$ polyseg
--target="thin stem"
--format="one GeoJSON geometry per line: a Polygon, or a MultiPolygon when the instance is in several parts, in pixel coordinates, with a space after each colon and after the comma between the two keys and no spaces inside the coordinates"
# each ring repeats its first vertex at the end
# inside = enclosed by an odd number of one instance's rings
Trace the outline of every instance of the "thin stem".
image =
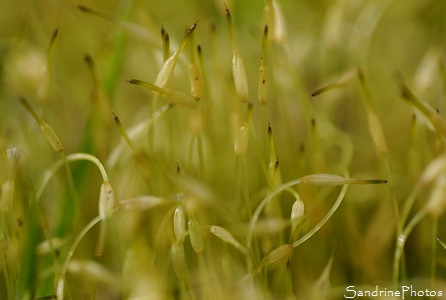
{"type": "Polygon", "coordinates": [[[293,248],[297,247],[298,246],[303,243],[314,235],[331,217],[337,209],[341,203],[346,193],[348,185],[344,184],[342,189],[335,203],[329,211],[319,223],[311,230],[305,235],[303,237],[296,241],[292,244],[293,248]]]}
{"type": "Polygon", "coordinates": [[[393,269],[393,282],[395,287],[397,287],[399,280],[399,275],[400,261],[408,235],[409,235],[417,224],[423,219],[426,214],[426,210],[422,209],[421,208],[404,229],[402,233],[398,237],[394,256],[393,269]]]}
{"type": "Polygon", "coordinates": [[[273,191],[267,195],[257,207],[251,219],[248,233],[247,238],[247,248],[250,249],[251,247],[253,235],[253,230],[254,232],[255,225],[263,209],[266,205],[272,199],[278,194],[284,190],[293,186],[301,183],[301,179],[299,178],[286,183],[281,185],[278,187],[273,191]]]}
{"type": "Polygon", "coordinates": [[[44,173],[40,182],[37,189],[35,201],[38,203],[45,188],[48,183],[55,174],[58,168],[59,168],[64,164],[64,160],[66,159],[66,162],[69,162],[81,160],[86,160],[91,162],[95,164],[98,168],[103,178],[103,181],[108,181],[108,176],[102,163],[94,156],[90,154],[86,153],[74,153],[69,155],[68,155],[63,159],[61,159],[52,164],[44,173]]]}
{"type": "Polygon", "coordinates": [[[78,235],[74,241],[65,259],[57,284],[57,292],[56,290],[57,298],[58,300],[62,300],[63,299],[64,289],[64,285],[65,277],[68,267],[70,261],[73,254],[77,246],[81,240],[91,228],[103,219],[102,216],[98,215],[98,216],[88,223],[84,228],[78,235]]]}
{"type": "MultiPolygon", "coordinates": [[[[431,275],[430,273],[431,280],[430,278],[431,284],[431,289],[434,289],[435,285],[436,271],[437,251],[437,239],[433,238],[431,239],[432,243],[431,248],[432,246],[431,265],[431,275]]],[[[438,234],[438,218],[434,217],[432,221],[432,234],[435,238],[438,234]]]]}

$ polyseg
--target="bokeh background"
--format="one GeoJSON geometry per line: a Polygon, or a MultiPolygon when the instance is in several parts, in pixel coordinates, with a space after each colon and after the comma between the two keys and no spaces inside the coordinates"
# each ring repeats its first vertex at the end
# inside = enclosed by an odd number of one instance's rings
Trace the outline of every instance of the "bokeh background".
{"type": "MultiPolygon", "coordinates": [[[[338,245],[331,274],[331,299],[341,298],[346,285],[390,286],[392,282],[392,263],[396,240],[396,221],[392,203],[393,195],[401,208],[427,165],[445,151],[444,138],[432,129],[427,120],[401,97],[398,84],[403,80],[418,97],[444,117],[446,108],[446,2],[433,0],[396,1],[392,0],[278,1],[287,33],[282,39],[269,41],[267,58],[271,82],[268,105],[261,105],[257,99],[258,73],[262,51],[265,3],[261,1],[174,1],[20,1],[2,0],[0,7],[0,181],[3,185],[0,217],[2,221],[0,299],[10,299],[20,287],[21,274],[30,270],[31,296],[42,297],[54,293],[54,259],[38,255],[33,266],[22,265],[20,260],[34,250],[26,248],[29,212],[28,203],[44,171],[61,157],[49,146],[35,121],[17,99],[24,96],[40,116],[54,128],[64,145],[65,153],[86,152],[95,155],[106,167],[118,201],[144,195],[171,198],[183,192],[212,201],[198,209],[197,218],[201,225],[213,224],[225,227],[243,242],[249,217],[243,198],[245,186],[253,210],[270,187],[261,166],[269,166],[271,152],[265,119],[271,126],[281,177],[274,185],[314,173],[348,174],[355,178],[390,180],[393,185],[351,186],[339,209],[324,227],[308,241],[294,250],[287,269],[268,272],[267,279],[255,281],[254,290],[268,298],[286,297],[305,299],[338,245]],[[132,158],[130,147],[125,145],[115,164],[110,165],[109,156],[123,140],[111,113],[112,108],[126,129],[144,122],[167,102],[150,91],[127,82],[131,77],[153,83],[163,62],[161,27],[169,32],[171,53],[177,48],[186,30],[198,20],[193,46],[200,45],[205,86],[198,108],[173,107],[156,122],[149,138],[145,135],[133,141],[151,160],[145,164],[132,158]],[[225,3],[231,11],[240,52],[245,63],[253,110],[249,146],[242,159],[246,162],[247,176],[244,180],[234,148],[235,133],[245,118],[248,105],[240,103],[234,87],[231,68],[232,50],[225,17],[225,3]],[[348,71],[358,67],[362,69],[387,142],[391,179],[371,137],[367,125],[367,115],[358,79],[354,78],[341,88],[313,97],[312,92],[335,81],[348,71]],[[176,174],[177,162],[183,176],[194,179],[198,186],[169,179],[176,174]],[[112,18],[107,20],[79,9],[83,5],[112,18]],[[194,138],[202,137],[204,153],[201,161],[194,138]],[[85,60],[86,55],[93,59],[98,81],[94,77],[85,60]],[[50,56],[48,52],[51,37],[57,28],[58,33],[50,56]],[[7,184],[13,182],[10,203],[7,184]],[[140,165],[151,175],[147,181],[140,165]]],[[[185,293],[170,266],[169,253],[173,235],[171,220],[161,227],[172,206],[166,205],[146,211],[125,212],[114,217],[104,257],[94,257],[97,235],[96,227],[83,240],[73,258],[96,262],[113,275],[111,281],[102,281],[85,271],[69,272],[67,281],[72,299],[125,299],[132,295],[134,278],[125,277],[125,264],[131,251],[139,260],[141,277],[155,291],[152,298],[206,298],[214,287],[223,298],[233,293],[223,288],[238,282],[246,273],[243,256],[206,234],[205,266],[201,265],[189,242],[184,245],[189,277],[185,293]],[[208,271],[210,283],[221,272],[225,274],[222,286],[205,287],[203,276],[208,271]],[[123,285],[109,283],[124,276],[123,285]]],[[[74,162],[71,169],[78,201],[74,202],[65,171],[58,171],[45,191],[40,204],[48,231],[65,242],[59,251],[62,261],[74,238],[87,223],[97,215],[97,201],[102,180],[98,171],[90,163],[74,162]]],[[[421,288],[436,287],[445,291],[446,250],[436,241],[436,236],[445,241],[443,217],[435,221],[429,215],[416,228],[407,241],[402,282],[414,284],[421,288]],[[435,283],[431,280],[433,264],[435,283]]],[[[301,186],[297,189],[305,205],[306,222],[303,231],[307,231],[320,221],[334,202],[341,188],[301,186]]],[[[190,50],[188,45],[180,56],[170,87],[188,93],[190,89],[187,71],[190,50]]],[[[259,237],[261,258],[288,238],[289,225],[259,237]]],[[[293,198],[284,192],[274,217],[288,221],[293,198]]],[[[431,194],[432,186],[428,184],[417,197],[411,216],[423,207],[431,194]]],[[[45,240],[42,230],[38,230],[38,243],[45,240]]]]}

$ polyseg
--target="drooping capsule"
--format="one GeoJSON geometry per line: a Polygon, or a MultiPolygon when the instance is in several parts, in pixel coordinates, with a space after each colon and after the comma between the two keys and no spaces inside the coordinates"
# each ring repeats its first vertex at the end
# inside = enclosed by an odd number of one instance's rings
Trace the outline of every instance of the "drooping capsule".
{"type": "Polygon", "coordinates": [[[290,256],[292,255],[293,251],[293,246],[289,244],[285,244],[270,252],[266,258],[265,263],[265,264],[268,268],[269,269],[273,269],[287,262],[290,256]]]}
{"type": "Polygon", "coordinates": [[[186,220],[183,208],[181,206],[175,209],[174,218],[174,233],[177,240],[177,241],[182,243],[187,234],[186,225],[186,220]]]}
{"type": "Polygon", "coordinates": [[[246,125],[242,125],[239,130],[236,134],[234,146],[234,150],[237,156],[241,156],[245,154],[248,146],[249,136],[249,129],[246,125]]]}
{"type": "Polygon", "coordinates": [[[112,187],[109,181],[104,181],[102,185],[101,186],[100,192],[99,207],[99,214],[104,220],[110,217],[113,212],[114,206],[114,192],[112,187]]]}
{"type": "Polygon", "coordinates": [[[193,218],[189,220],[188,224],[188,228],[191,245],[196,253],[200,253],[204,251],[204,240],[202,231],[200,226],[196,219],[193,218]]]}
{"type": "Polygon", "coordinates": [[[214,225],[213,224],[210,228],[210,232],[221,239],[223,241],[229,244],[230,244],[241,251],[242,253],[247,254],[248,250],[243,246],[235,239],[231,233],[222,227],[214,225]]]}
{"type": "Polygon", "coordinates": [[[182,243],[173,243],[172,247],[171,248],[171,259],[173,268],[176,275],[181,279],[185,277],[186,273],[186,262],[185,258],[184,247],[182,243]]]}

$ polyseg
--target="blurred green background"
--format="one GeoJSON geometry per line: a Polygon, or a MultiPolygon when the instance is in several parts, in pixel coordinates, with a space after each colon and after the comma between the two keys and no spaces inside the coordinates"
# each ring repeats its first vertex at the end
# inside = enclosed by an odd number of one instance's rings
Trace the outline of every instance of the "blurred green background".
{"type": "MultiPolygon", "coordinates": [[[[240,51],[245,63],[253,111],[250,141],[246,155],[247,187],[252,208],[256,207],[265,190],[271,191],[261,167],[268,165],[270,151],[263,111],[273,130],[274,146],[280,163],[281,183],[312,173],[350,174],[353,178],[390,179],[370,136],[359,83],[356,79],[339,89],[311,98],[311,92],[335,81],[348,70],[360,67],[364,73],[375,110],[381,121],[388,148],[388,157],[393,183],[393,192],[401,208],[426,166],[436,157],[444,154],[444,138],[435,132],[424,118],[401,98],[397,82],[403,80],[418,97],[445,116],[446,106],[446,2],[434,0],[397,1],[393,0],[279,1],[287,34],[283,43],[269,42],[268,61],[271,83],[269,102],[264,108],[257,100],[257,86],[262,44],[264,1],[174,1],[21,1],[1,0],[0,10],[0,183],[14,182],[13,205],[2,211],[2,275],[7,270],[19,279],[28,266],[20,265],[20,258],[33,249],[26,249],[27,220],[31,214],[27,204],[43,173],[59,156],[52,151],[35,121],[18,101],[20,96],[27,98],[39,115],[54,128],[64,145],[65,153],[84,152],[93,154],[105,164],[118,201],[146,194],[172,198],[183,189],[194,194],[195,186],[170,181],[179,162],[182,173],[199,182],[212,201],[211,207],[201,207],[197,215],[200,224],[219,224],[231,231],[240,241],[244,241],[243,225],[250,221],[243,202],[237,158],[233,150],[235,128],[245,118],[247,106],[239,103],[232,79],[231,61],[232,51],[225,16],[225,2],[231,10],[240,51]],[[173,108],[157,121],[152,138],[140,138],[134,142],[163,167],[147,165],[152,179],[144,180],[127,144],[114,167],[106,163],[110,154],[123,139],[113,121],[112,108],[126,128],[140,124],[166,103],[165,99],[154,100],[154,93],[125,82],[132,78],[154,83],[163,61],[160,28],[169,32],[171,53],[176,49],[186,29],[198,20],[194,43],[201,46],[205,86],[199,109],[173,108]],[[204,160],[201,167],[193,140],[198,134],[204,139],[204,160]],[[111,21],[80,11],[79,4],[112,17],[111,21]],[[85,59],[86,54],[93,59],[99,80],[96,85],[85,59]],[[56,27],[58,34],[48,63],[48,45],[56,27]],[[194,126],[196,119],[204,125],[197,132],[194,126]],[[17,242],[12,248],[8,235],[17,242]],[[123,23],[135,26],[128,31],[123,23]],[[351,149],[351,159],[343,159],[351,149]]],[[[389,186],[351,186],[342,205],[320,232],[294,251],[288,271],[271,271],[267,279],[256,283],[268,298],[285,297],[307,299],[309,291],[339,244],[331,275],[334,299],[338,299],[347,285],[390,285],[392,281],[392,262],[395,245],[395,219],[389,186]],[[281,281],[282,276],[288,278],[291,288],[281,281]]],[[[172,224],[159,228],[170,207],[162,207],[147,211],[124,213],[115,218],[105,255],[100,261],[94,257],[97,229],[87,235],[74,256],[80,259],[97,261],[118,277],[125,276],[124,267],[129,251],[143,252],[141,265],[148,264],[152,275],[159,273],[160,298],[206,298],[206,294],[200,294],[200,274],[217,273],[219,256],[227,260],[230,285],[238,281],[246,272],[243,257],[207,235],[206,267],[201,266],[188,243],[186,247],[186,259],[190,273],[189,292],[184,294],[169,264],[169,249],[172,238],[172,224]],[[164,235],[161,242],[155,242],[159,234],[164,235]]],[[[74,202],[65,172],[59,171],[48,186],[40,205],[50,233],[68,242],[60,251],[62,260],[75,236],[97,213],[97,202],[101,180],[98,171],[88,163],[76,162],[71,165],[78,202],[74,202]]],[[[433,232],[435,222],[428,216],[417,227],[406,243],[404,281],[428,288],[434,259],[436,284],[445,290],[446,250],[437,244],[435,237],[445,240],[443,218],[438,219],[438,233],[433,232]]],[[[113,289],[106,283],[73,274],[67,279],[73,299],[123,299],[130,297],[132,289],[126,286],[113,289]]],[[[307,217],[304,231],[308,231],[327,213],[341,189],[303,186],[297,189],[304,203],[307,217]]],[[[33,268],[32,291],[39,297],[54,293],[51,271],[51,258],[39,256],[33,268]]],[[[188,93],[190,89],[187,72],[189,45],[181,55],[169,87],[188,93]]],[[[290,232],[288,228],[264,239],[275,246],[261,250],[262,257],[282,243],[290,232]]],[[[293,199],[286,193],[281,197],[279,218],[288,219],[293,199]]],[[[411,216],[425,204],[433,188],[429,185],[421,192],[414,205],[411,216]]],[[[7,280],[0,280],[0,299],[7,299],[7,280]]],[[[6,206],[6,188],[2,188],[2,207],[6,206]]],[[[45,239],[39,230],[39,243],[45,239]]]]}

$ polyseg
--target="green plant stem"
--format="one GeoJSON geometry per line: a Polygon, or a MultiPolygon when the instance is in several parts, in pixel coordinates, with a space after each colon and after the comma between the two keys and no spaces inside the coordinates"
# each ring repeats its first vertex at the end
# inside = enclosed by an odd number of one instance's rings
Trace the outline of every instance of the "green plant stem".
{"type": "Polygon", "coordinates": [[[303,237],[296,241],[292,244],[293,248],[297,247],[298,246],[303,243],[314,235],[331,217],[337,209],[343,200],[347,190],[348,185],[346,184],[344,185],[343,185],[342,189],[335,203],[329,211],[316,226],[315,226],[306,234],[303,237]]]}
{"type": "MultiPolygon", "coordinates": [[[[432,238],[431,241],[432,241],[431,248],[432,246],[431,265],[431,270],[430,279],[431,289],[434,290],[435,286],[436,276],[436,272],[437,252],[437,242],[436,238],[432,238]]],[[[432,236],[435,237],[438,235],[438,218],[434,217],[432,221],[432,236]]]]}
{"type": "Polygon", "coordinates": [[[396,224],[397,234],[398,236],[401,232],[401,227],[397,224],[401,224],[401,220],[398,203],[396,196],[395,191],[394,183],[389,160],[387,155],[382,155],[381,158],[383,162],[386,176],[389,187],[389,191],[392,202],[393,207],[396,220],[396,224]]]}
{"type": "Polygon", "coordinates": [[[393,279],[394,287],[397,287],[399,282],[399,278],[400,260],[402,256],[405,244],[408,236],[419,222],[424,218],[426,214],[426,210],[422,209],[417,212],[417,213],[411,220],[408,224],[404,229],[398,238],[395,251],[393,265],[393,279]]]}
{"type": "Polygon", "coordinates": [[[56,292],[58,300],[62,300],[63,299],[64,289],[64,285],[66,273],[68,269],[69,263],[74,252],[76,248],[81,240],[92,227],[93,227],[103,219],[99,214],[98,216],[88,223],[78,235],[74,241],[68,252],[63,265],[59,276],[58,277],[57,288],[56,292]]]}
{"type": "Polygon", "coordinates": [[[35,201],[38,203],[42,195],[43,191],[49,182],[55,175],[56,171],[64,164],[66,168],[66,163],[81,160],[86,160],[91,162],[95,164],[98,168],[102,175],[103,181],[108,181],[108,176],[102,163],[94,156],[90,154],[84,153],[74,153],[69,155],[68,155],[63,159],[59,160],[54,163],[44,172],[40,181],[37,187],[35,201]]]}

